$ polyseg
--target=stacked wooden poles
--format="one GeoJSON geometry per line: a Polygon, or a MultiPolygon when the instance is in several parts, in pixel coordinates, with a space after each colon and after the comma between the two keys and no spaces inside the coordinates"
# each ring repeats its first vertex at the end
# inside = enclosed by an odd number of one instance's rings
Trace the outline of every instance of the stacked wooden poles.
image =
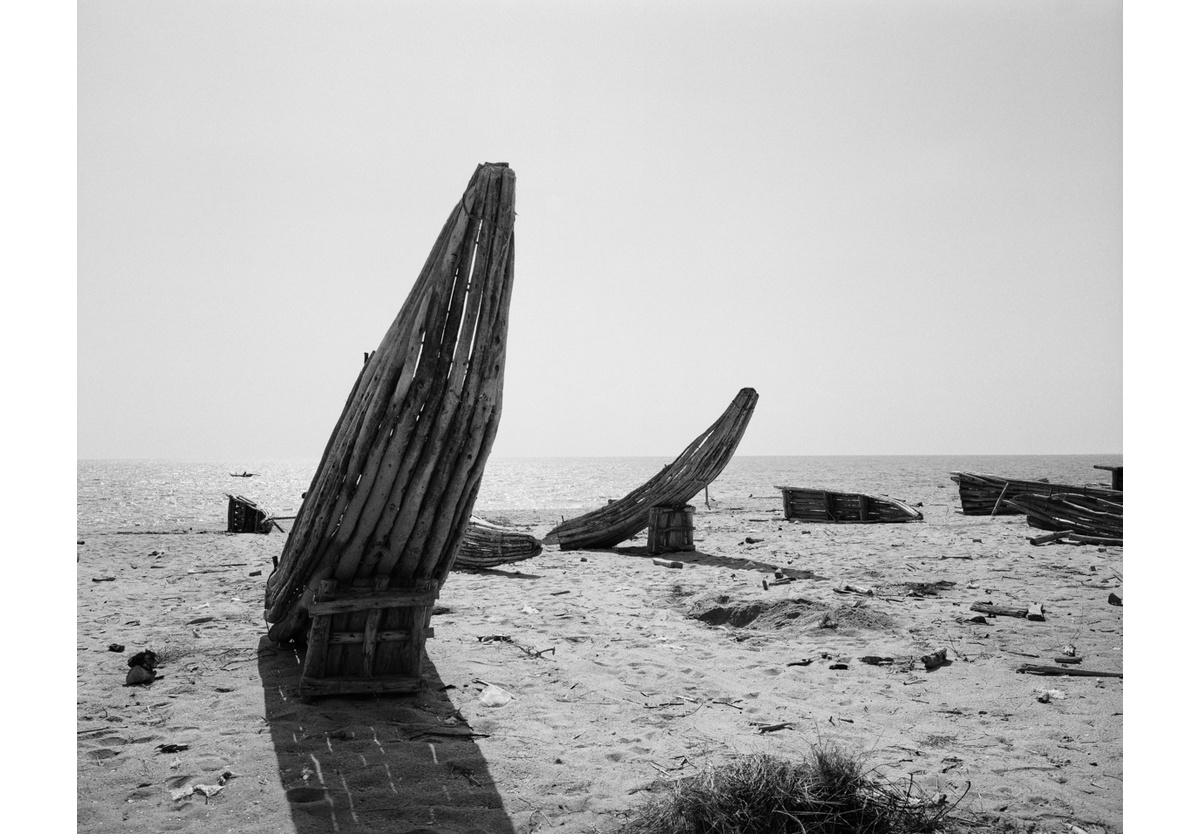
{"type": "MultiPolygon", "coordinates": [[[[444,582],[471,512],[500,418],[508,318],[514,267],[515,174],[504,163],[479,165],[444,227],[399,314],[360,373],[331,436],[279,562],[267,584],[265,619],[273,624],[268,635],[277,642],[296,638],[307,625],[307,608],[322,580],[376,587],[385,576],[392,588],[444,582]]],[[[404,627],[402,623],[381,623],[380,628],[404,627]]]]}
{"type": "Polygon", "coordinates": [[[675,460],[647,482],[624,497],[603,507],[564,522],[549,532],[543,540],[548,544],[557,544],[564,550],[608,548],[628,539],[648,526],[650,508],[657,506],[675,507],[685,505],[719,475],[733,455],[752,416],[758,397],[753,388],[743,388],[720,418],[690,444],[675,460]]]}
{"type": "Polygon", "coordinates": [[[530,534],[505,528],[477,518],[472,518],[467,527],[453,565],[453,570],[479,570],[533,558],[542,552],[542,542],[530,534]]]}

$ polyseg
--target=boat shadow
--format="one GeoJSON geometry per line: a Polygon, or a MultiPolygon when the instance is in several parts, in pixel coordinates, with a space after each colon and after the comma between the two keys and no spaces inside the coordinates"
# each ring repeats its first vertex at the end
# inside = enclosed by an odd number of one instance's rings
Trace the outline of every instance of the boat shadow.
{"type": "Polygon", "coordinates": [[[670,552],[651,554],[646,546],[621,546],[606,549],[611,552],[626,556],[649,559],[660,559],[688,564],[702,565],[734,570],[753,570],[774,574],[778,573],[793,579],[818,580],[827,579],[810,570],[793,568],[770,562],[761,561],[747,557],[720,556],[699,550],[670,552]]]}
{"type": "Polygon", "coordinates": [[[290,808],[295,831],[304,834],[332,832],[399,832],[430,829],[515,834],[515,825],[508,816],[472,733],[444,692],[447,688],[427,655],[422,658],[423,690],[415,695],[362,695],[327,697],[303,704],[298,695],[303,646],[277,645],[263,635],[258,652],[265,713],[276,754],[279,778],[290,808]]]}

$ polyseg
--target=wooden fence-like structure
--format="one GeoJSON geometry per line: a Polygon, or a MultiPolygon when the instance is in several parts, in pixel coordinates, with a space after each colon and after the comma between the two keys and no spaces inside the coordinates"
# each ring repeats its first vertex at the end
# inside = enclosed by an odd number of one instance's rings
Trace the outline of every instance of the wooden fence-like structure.
{"type": "Polygon", "coordinates": [[[469,520],[500,417],[508,319],[514,268],[515,174],[505,163],[479,165],[445,224],[413,288],[381,342],[363,366],[334,429],[276,567],[266,584],[265,615],[271,640],[282,642],[299,638],[311,627],[300,692],[399,691],[419,684],[418,673],[430,608],[451,566],[469,520]]]}

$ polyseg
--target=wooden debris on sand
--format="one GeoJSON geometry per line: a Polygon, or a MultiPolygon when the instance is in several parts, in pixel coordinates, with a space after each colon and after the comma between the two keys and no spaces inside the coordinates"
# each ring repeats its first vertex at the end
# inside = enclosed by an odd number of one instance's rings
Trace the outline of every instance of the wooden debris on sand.
{"type": "Polygon", "coordinates": [[[808,488],[777,486],[782,492],[785,519],[822,523],[895,523],[923,520],[922,513],[904,502],[884,496],[839,492],[808,488]]]}
{"type": "Polygon", "coordinates": [[[489,568],[533,558],[542,552],[542,542],[531,534],[505,528],[480,518],[471,517],[452,568],[456,570],[475,570],[489,568]]]}
{"type": "Polygon", "coordinates": [[[1123,492],[1099,486],[1081,486],[1054,484],[1047,481],[1017,479],[981,473],[963,472],[951,472],[951,479],[958,485],[963,515],[1010,515],[1021,514],[1021,510],[1005,503],[1005,499],[1023,495],[1049,495],[1065,492],[1097,496],[1106,500],[1120,503],[1123,499],[1123,492]]]}
{"type": "Polygon", "coordinates": [[[544,539],[545,544],[556,544],[563,550],[594,549],[613,547],[647,528],[651,507],[681,507],[716,479],[732,457],[746,429],[759,396],[753,388],[743,388],[722,415],[674,460],[648,481],[624,497],[605,506],[564,522],[549,532],[544,539]]]}
{"type": "Polygon", "coordinates": [[[1006,504],[1017,511],[1026,515],[1029,526],[1039,529],[1075,534],[1067,537],[1085,542],[1117,546],[1123,543],[1123,502],[1110,500],[1094,495],[1064,492],[1051,495],[1021,494],[1005,500],[1006,504]]]}
{"type": "Polygon", "coordinates": [[[505,163],[479,165],[448,219],[408,297],[379,346],[362,367],[328,443],[276,567],[266,583],[265,614],[271,640],[282,642],[299,638],[313,620],[302,687],[321,694],[330,690],[313,684],[321,678],[358,677],[357,685],[373,691],[363,679],[387,676],[416,677],[432,602],[450,570],[469,520],[499,421],[514,260],[515,176],[505,163]],[[360,635],[356,642],[332,634],[360,635]]]}

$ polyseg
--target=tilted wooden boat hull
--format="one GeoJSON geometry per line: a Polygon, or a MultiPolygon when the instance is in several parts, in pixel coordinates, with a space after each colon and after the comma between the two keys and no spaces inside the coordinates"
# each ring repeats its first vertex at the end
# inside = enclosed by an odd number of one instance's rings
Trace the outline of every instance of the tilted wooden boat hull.
{"type": "Polygon", "coordinates": [[[1017,479],[987,474],[964,472],[952,472],[951,479],[958,484],[963,515],[1006,515],[1021,514],[1017,509],[1005,503],[1004,499],[1022,494],[1045,495],[1067,492],[1086,495],[1093,495],[1110,501],[1121,502],[1123,493],[1106,487],[1057,484],[1041,481],[1017,479]]]}
{"type": "Polygon", "coordinates": [[[479,570],[530,559],[540,554],[543,549],[541,541],[530,534],[505,528],[477,518],[472,518],[467,527],[452,568],[454,570],[479,570]]]}
{"type": "Polygon", "coordinates": [[[923,514],[913,507],[901,501],[884,496],[828,491],[816,489],[791,487],[776,487],[783,492],[784,518],[817,523],[899,523],[923,520],[923,514]]]}
{"type": "MultiPolygon", "coordinates": [[[[426,600],[441,588],[464,535],[499,421],[514,258],[515,176],[505,163],[479,165],[447,221],[406,301],[376,350],[361,369],[297,515],[277,567],[268,580],[264,615],[273,641],[296,639],[305,631],[316,596],[335,633],[356,634],[405,631],[409,638],[380,646],[379,654],[363,649],[365,676],[400,644],[409,659],[419,658],[428,612],[422,609],[389,608],[382,621],[367,609],[381,600],[426,600]],[[356,604],[361,610],[343,614],[342,607],[356,604]]],[[[332,643],[327,665],[312,676],[328,675],[339,662],[332,643]]]]}
{"type": "Polygon", "coordinates": [[[743,388],[722,415],[672,462],[647,482],[624,497],[605,506],[564,522],[549,532],[544,539],[545,544],[556,544],[563,550],[611,548],[648,528],[650,508],[683,506],[719,476],[736,450],[756,406],[758,395],[753,388],[743,388]]]}
{"type": "Polygon", "coordinates": [[[1030,527],[1052,531],[1069,531],[1086,536],[1119,541],[1123,539],[1123,504],[1106,500],[1093,495],[1073,493],[1056,493],[1048,496],[1044,495],[1024,494],[1005,499],[1005,503],[1018,512],[1026,515],[1030,527]]]}

